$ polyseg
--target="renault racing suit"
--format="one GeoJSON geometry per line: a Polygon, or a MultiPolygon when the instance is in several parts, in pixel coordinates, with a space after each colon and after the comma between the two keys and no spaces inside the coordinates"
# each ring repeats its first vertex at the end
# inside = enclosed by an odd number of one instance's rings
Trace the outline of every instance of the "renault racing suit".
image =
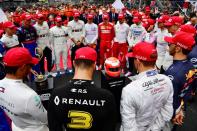
{"type": "Polygon", "coordinates": [[[173,105],[172,107],[173,99],[173,88],[172,83],[168,77],[164,75],[160,74],[158,74],[156,70],[150,70],[143,72],[138,75],[136,80],[130,83],[130,84],[123,88],[121,102],[121,109],[120,107],[122,119],[121,131],[161,131],[165,125],[165,124],[171,120],[173,113],[173,105]]]}
{"type": "Polygon", "coordinates": [[[93,81],[87,80],[74,79],[62,88],[55,88],[50,98],[49,104],[48,115],[48,119],[49,127],[50,131],[63,131],[63,127],[65,127],[67,131],[77,131],[81,130],[94,131],[115,131],[116,122],[116,109],[115,100],[112,94],[106,90],[102,89],[103,88],[98,88],[95,86],[93,81]]]}

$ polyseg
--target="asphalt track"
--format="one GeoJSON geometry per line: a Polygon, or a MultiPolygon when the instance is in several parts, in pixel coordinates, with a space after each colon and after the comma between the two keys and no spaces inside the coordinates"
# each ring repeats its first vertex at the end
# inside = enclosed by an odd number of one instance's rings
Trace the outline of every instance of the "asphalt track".
{"type": "MultiPolygon", "coordinates": [[[[186,114],[186,116],[184,120],[184,124],[182,126],[178,127],[177,131],[197,131],[197,96],[195,96],[193,102],[188,104],[186,114]]],[[[65,74],[67,75],[63,75],[59,78],[54,78],[54,88],[58,88],[64,86],[68,81],[72,79],[73,75],[74,74],[65,74]]],[[[93,81],[94,80],[96,86],[100,88],[101,88],[101,72],[97,71],[96,71],[94,75],[93,81]]],[[[130,81],[130,80],[126,78],[126,83],[127,85],[130,81]]],[[[34,86],[35,89],[35,85],[34,84],[32,85],[31,83],[31,86],[34,86]]]]}

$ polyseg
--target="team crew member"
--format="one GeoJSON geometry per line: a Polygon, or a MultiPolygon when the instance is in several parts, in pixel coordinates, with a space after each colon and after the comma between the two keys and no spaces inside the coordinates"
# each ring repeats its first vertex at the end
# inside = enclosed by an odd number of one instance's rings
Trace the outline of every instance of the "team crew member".
{"type": "Polygon", "coordinates": [[[45,73],[44,64],[45,56],[47,60],[47,68],[48,72],[50,72],[52,68],[52,50],[50,49],[49,40],[49,27],[46,21],[44,21],[44,15],[42,14],[37,14],[37,21],[35,25],[34,26],[34,27],[36,30],[38,36],[37,41],[38,47],[39,47],[43,50],[43,54],[42,58],[40,62],[40,68],[43,75],[45,73]]]}
{"type": "Polygon", "coordinates": [[[169,43],[170,43],[169,48],[169,52],[173,57],[173,63],[165,73],[165,75],[169,76],[169,77],[172,81],[174,90],[173,101],[174,114],[173,119],[173,123],[175,124],[182,125],[183,121],[183,109],[182,111],[183,102],[187,102],[187,100],[191,94],[191,88],[194,80],[195,72],[194,68],[192,64],[188,59],[187,61],[187,56],[192,49],[192,46],[193,48],[195,42],[193,36],[190,34],[183,32],[177,32],[174,37],[165,37],[165,41],[169,43]]]}
{"type": "MultiPolygon", "coordinates": [[[[166,26],[167,26],[169,34],[169,35],[166,36],[172,36],[176,33],[183,22],[183,19],[181,17],[177,16],[175,16],[171,17],[166,23],[163,24],[166,26]]],[[[165,57],[163,61],[163,69],[166,70],[170,67],[171,64],[172,66],[173,60],[173,59],[171,55],[169,55],[169,53],[166,49],[165,57]]],[[[169,48],[168,46],[167,44],[167,48],[169,48]]]]}
{"type": "Polygon", "coordinates": [[[143,41],[149,43],[154,43],[152,44],[156,45],[156,33],[155,35],[156,32],[154,30],[155,20],[151,19],[148,19],[146,23],[147,25],[147,32],[143,39],[143,41]]]}
{"type": "MultiPolygon", "coordinates": [[[[157,20],[158,24],[158,28],[156,34],[157,39],[156,40],[157,45],[156,48],[158,53],[158,57],[156,63],[157,68],[160,70],[164,69],[161,67],[165,64],[167,63],[164,63],[165,56],[167,51],[168,45],[166,41],[164,39],[165,36],[171,36],[171,35],[165,27],[164,24],[169,18],[169,16],[165,15],[164,15],[162,16],[157,20]]],[[[172,63],[172,61],[169,62],[171,63],[167,65],[173,64],[172,63]]]]}
{"type": "MultiPolygon", "coordinates": [[[[188,58],[192,63],[195,68],[197,68],[197,45],[196,43],[192,50],[188,55],[188,58]]],[[[180,27],[180,31],[187,32],[188,33],[192,33],[190,34],[194,36],[195,39],[196,37],[196,30],[194,26],[190,25],[183,25],[180,27]]],[[[195,42],[197,43],[197,39],[195,42]]]]}
{"type": "Polygon", "coordinates": [[[12,131],[48,131],[47,122],[47,113],[41,102],[40,98],[35,91],[23,83],[23,79],[27,76],[31,69],[31,67],[39,62],[37,58],[32,57],[30,53],[26,48],[18,47],[17,48],[13,48],[8,51],[5,55],[3,60],[5,65],[6,75],[4,79],[0,81],[0,106],[6,113],[12,121],[12,131]]]}
{"type": "Polygon", "coordinates": [[[65,72],[67,72],[67,59],[69,46],[67,42],[68,40],[68,29],[66,27],[62,26],[62,21],[61,17],[57,16],[55,19],[56,23],[56,26],[52,27],[50,30],[50,35],[52,44],[54,48],[55,57],[55,61],[57,70],[57,74],[58,78],[60,75],[60,59],[62,53],[62,55],[64,67],[65,72]]]}
{"type": "Polygon", "coordinates": [[[116,110],[115,100],[112,94],[106,90],[101,88],[97,88],[92,80],[94,69],[95,71],[97,55],[95,50],[89,47],[82,47],[76,51],[76,57],[75,55],[74,65],[75,71],[74,78],[66,85],[62,88],[58,88],[54,90],[50,99],[49,104],[48,115],[48,119],[49,127],[50,131],[63,131],[63,125],[66,129],[66,131],[86,130],[95,131],[115,131],[116,119],[116,110]]]}
{"type": "MultiPolygon", "coordinates": [[[[36,57],[36,53],[37,43],[36,44],[37,34],[35,29],[31,24],[32,16],[27,14],[24,16],[23,25],[20,27],[19,27],[16,33],[18,37],[19,43],[22,44],[23,47],[27,48],[30,52],[32,56],[32,57],[36,57]]],[[[39,65],[35,65],[33,68],[35,71],[39,73],[40,72],[40,68],[39,65]]],[[[33,74],[32,76],[31,74],[31,80],[35,79],[34,78],[33,74]]]]}
{"type": "Polygon", "coordinates": [[[113,40],[115,35],[114,26],[113,24],[109,22],[109,18],[108,14],[103,14],[102,19],[103,17],[103,22],[99,24],[98,31],[99,31],[100,47],[100,63],[99,70],[103,68],[102,67],[104,63],[105,59],[112,56],[112,40],[113,40]]]}
{"type": "Polygon", "coordinates": [[[73,61],[75,57],[75,54],[76,50],[84,46],[83,42],[85,37],[85,25],[83,21],[81,20],[79,20],[80,14],[79,12],[75,12],[73,18],[74,16],[74,19],[68,23],[68,27],[70,28],[69,32],[69,36],[71,39],[74,45],[73,46],[71,50],[71,60],[73,61]]]}
{"type": "Polygon", "coordinates": [[[126,67],[126,59],[125,57],[128,51],[128,47],[127,38],[129,30],[129,25],[124,22],[124,16],[122,13],[118,15],[118,21],[116,25],[115,26],[115,35],[113,47],[113,56],[120,59],[121,63],[122,70],[123,69],[127,68],[126,67]]]}
{"type": "Polygon", "coordinates": [[[145,42],[141,42],[136,44],[133,49],[133,52],[128,54],[130,57],[134,57],[134,64],[139,73],[135,81],[131,82],[130,84],[123,88],[121,102],[121,109],[120,107],[122,119],[121,131],[161,131],[164,127],[165,123],[170,121],[173,114],[173,108],[172,104],[173,100],[173,90],[172,83],[168,77],[164,75],[158,73],[155,68],[155,64],[157,57],[157,53],[156,49],[153,44],[150,44],[145,42]]]}
{"type": "Polygon", "coordinates": [[[91,14],[90,13],[87,17],[88,22],[87,23],[86,25],[85,23],[85,43],[86,45],[91,47],[95,49],[97,44],[98,34],[98,27],[97,25],[93,23],[93,18],[95,17],[91,14]]]}
{"type": "Polygon", "coordinates": [[[16,29],[15,25],[11,22],[7,21],[9,22],[5,22],[3,25],[5,30],[5,33],[0,40],[1,41],[4,48],[4,49],[8,50],[14,47],[18,47],[20,46],[17,35],[14,34],[16,30],[16,29]]]}
{"type": "Polygon", "coordinates": [[[136,15],[133,19],[133,23],[135,23],[131,25],[129,31],[128,37],[127,38],[129,45],[129,47],[132,47],[137,43],[141,42],[143,39],[143,38],[147,32],[146,33],[146,29],[142,26],[140,18],[139,19],[136,15]]]}
{"type": "MultiPolygon", "coordinates": [[[[129,51],[132,51],[132,49],[131,49],[135,44],[140,42],[144,40],[143,39],[147,32],[146,31],[144,27],[142,26],[140,18],[141,17],[138,13],[134,15],[133,22],[134,24],[131,25],[129,31],[129,33],[127,39],[129,46],[129,51]]],[[[129,70],[125,75],[126,77],[131,75],[135,75],[136,73],[136,71],[134,67],[133,66],[133,58],[128,58],[129,66],[129,70]]]]}

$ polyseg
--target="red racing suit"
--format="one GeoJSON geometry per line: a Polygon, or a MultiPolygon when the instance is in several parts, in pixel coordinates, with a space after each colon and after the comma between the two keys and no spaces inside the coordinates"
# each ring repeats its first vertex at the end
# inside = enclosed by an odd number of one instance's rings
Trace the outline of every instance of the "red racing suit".
{"type": "Polygon", "coordinates": [[[103,65],[105,59],[112,56],[112,41],[115,35],[114,26],[113,24],[109,22],[109,23],[106,24],[102,22],[102,23],[99,24],[98,29],[100,41],[100,65],[103,65]]]}

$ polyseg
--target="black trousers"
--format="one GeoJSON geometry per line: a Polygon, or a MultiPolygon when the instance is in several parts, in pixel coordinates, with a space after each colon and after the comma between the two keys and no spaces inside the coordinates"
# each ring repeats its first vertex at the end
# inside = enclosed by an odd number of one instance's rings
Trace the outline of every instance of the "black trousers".
{"type": "Polygon", "coordinates": [[[43,56],[41,60],[40,61],[40,69],[43,75],[45,73],[44,64],[45,57],[47,60],[47,71],[50,72],[51,71],[53,66],[51,65],[53,65],[52,60],[52,51],[49,47],[45,47],[45,49],[43,51],[43,56]]]}

